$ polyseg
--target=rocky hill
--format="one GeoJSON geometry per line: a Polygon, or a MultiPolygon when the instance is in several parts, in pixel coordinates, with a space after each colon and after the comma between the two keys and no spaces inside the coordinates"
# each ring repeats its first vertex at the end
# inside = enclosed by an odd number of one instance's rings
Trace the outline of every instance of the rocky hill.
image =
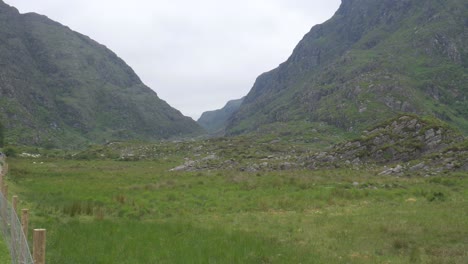
{"type": "Polygon", "coordinates": [[[318,169],[325,170],[337,168],[374,170],[377,174],[394,175],[421,176],[441,174],[448,172],[460,171],[464,172],[468,171],[468,139],[463,137],[459,131],[455,130],[448,124],[436,118],[405,114],[385,121],[364,131],[360,137],[330,146],[325,149],[317,148],[314,142],[298,142],[289,138],[272,138],[268,135],[251,134],[232,137],[220,137],[194,141],[170,142],[160,142],[151,144],[128,142],[118,142],[100,146],[95,146],[69,157],[79,159],[151,160],[166,159],[179,160],[178,166],[173,167],[171,171],[197,171],[221,169],[254,172],[261,171],[318,169]]]}
{"type": "Polygon", "coordinates": [[[245,98],[234,100],[229,101],[222,109],[211,111],[204,112],[198,120],[197,122],[211,134],[223,134],[229,118],[238,110],[244,99],[245,98]]]}
{"type": "MultiPolygon", "coordinates": [[[[278,148],[271,147],[271,142],[267,145],[271,148],[262,151],[262,144],[252,142],[248,145],[255,149],[255,154],[250,154],[246,160],[236,155],[227,155],[223,148],[219,150],[211,149],[210,155],[193,155],[198,159],[187,159],[184,164],[177,166],[172,170],[185,170],[234,169],[246,171],[305,169],[315,169],[349,167],[359,168],[363,166],[367,168],[386,166],[380,173],[387,175],[427,175],[438,174],[449,171],[468,171],[468,140],[446,123],[438,119],[430,117],[421,118],[415,115],[402,115],[386,121],[364,132],[361,138],[334,145],[326,151],[316,152],[308,152],[293,144],[279,141],[274,143],[278,148]]],[[[237,142],[236,146],[242,145],[237,142]]],[[[208,144],[212,146],[216,144],[208,144]]]]}
{"type": "MultiPolygon", "coordinates": [[[[459,132],[455,131],[447,124],[437,119],[431,118],[423,118],[413,115],[404,115],[389,120],[365,132],[359,139],[335,145],[332,149],[326,152],[317,153],[310,157],[310,167],[336,166],[338,164],[350,164],[355,165],[370,164],[386,164],[405,163],[429,157],[433,154],[440,155],[447,152],[446,150],[458,146],[463,146],[464,138],[459,132]]],[[[460,164],[468,164],[467,156],[463,153],[459,153],[460,164]]]]}
{"type": "Polygon", "coordinates": [[[314,26],[299,43],[288,60],[272,71],[260,75],[238,111],[231,118],[227,127],[227,133],[233,135],[257,130],[265,125],[282,124],[299,120],[306,120],[312,123],[323,122],[345,131],[361,132],[368,127],[393,117],[403,112],[435,116],[457,127],[464,133],[468,134],[468,19],[468,4],[463,0],[449,0],[445,1],[431,0],[343,0],[339,9],[331,19],[320,25],[314,26]]]}
{"type": "Polygon", "coordinates": [[[146,86],[126,63],[110,50],[89,38],[43,16],[34,13],[22,14],[0,0],[0,118],[7,129],[6,138],[7,143],[49,146],[75,146],[89,142],[104,142],[112,140],[121,140],[138,139],[148,140],[191,135],[201,133],[202,128],[190,118],[186,117],[159,98],[156,93],[146,86]]]}

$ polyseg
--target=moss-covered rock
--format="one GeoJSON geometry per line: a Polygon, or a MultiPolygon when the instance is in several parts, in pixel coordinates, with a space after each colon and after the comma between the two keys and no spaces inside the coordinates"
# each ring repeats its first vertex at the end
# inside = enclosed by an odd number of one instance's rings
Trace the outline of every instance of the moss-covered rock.
{"type": "Polygon", "coordinates": [[[468,147],[467,140],[457,131],[444,122],[432,117],[426,117],[422,118],[415,115],[403,115],[390,119],[364,132],[363,136],[359,139],[335,145],[329,151],[312,155],[309,160],[309,166],[315,167],[328,166],[377,164],[385,165],[392,164],[410,164],[388,169],[385,173],[403,172],[405,170],[416,171],[420,169],[432,167],[441,171],[445,169],[467,169],[468,159],[468,147]]]}

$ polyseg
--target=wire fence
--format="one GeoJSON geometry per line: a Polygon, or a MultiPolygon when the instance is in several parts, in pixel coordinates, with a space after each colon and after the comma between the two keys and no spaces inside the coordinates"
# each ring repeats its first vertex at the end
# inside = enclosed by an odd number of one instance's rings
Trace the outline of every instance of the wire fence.
{"type": "MultiPolygon", "coordinates": [[[[4,190],[0,190],[0,228],[4,239],[9,249],[11,257],[11,264],[34,264],[30,251],[23,227],[17,215],[16,210],[8,201],[4,194],[4,190]]],[[[4,166],[5,162],[3,158],[1,166],[0,167],[0,180],[3,188],[4,166]]]]}
{"type": "Polygon", "coordinates": [[[8,201],[0,191],[0,228],[2,232],[5,241],[9,249],[12,260],[11,264],[34,264],[30,251],[27,240],[23,231],[23,229],[18,217],[14,209],[8,201]]]}

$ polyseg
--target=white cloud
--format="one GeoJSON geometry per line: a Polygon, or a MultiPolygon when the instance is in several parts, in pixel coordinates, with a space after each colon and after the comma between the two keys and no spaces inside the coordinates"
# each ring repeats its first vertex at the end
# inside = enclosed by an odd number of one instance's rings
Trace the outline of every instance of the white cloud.
{"type": "Polygon", "coordinates": [[[77,0],[73,1],[53,0],[6,0],[7,3],[16,7],[22,12],[34,12],[43,14],[83,34],[87,35],[111,49],[128,63],[148,86],[155,90],[161,98],[187,115],[196,118],[204,111],[222,107],[228,100],[240,98],[248,93],[258,75],[274,68],[287,58],[301,38],[316,24],[321,23],[332,16],[340,4],[340,0],[321,1],[315,0],[241,0],[234,1],[216,0],[130,0],[77,0]]]}

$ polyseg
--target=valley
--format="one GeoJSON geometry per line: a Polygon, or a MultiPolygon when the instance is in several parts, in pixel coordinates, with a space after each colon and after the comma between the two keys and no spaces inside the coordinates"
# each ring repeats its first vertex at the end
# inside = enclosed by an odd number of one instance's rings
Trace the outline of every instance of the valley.
{"type": "Polygon", "coordinates": [[[466,169],[468,162],[468,146],[465,139],[440,121],[405,115],[381,124],[361,137],[349,135],[349,139],[330,137],[318,138],[318,131],[302,137],[277,132],[261,137],[255,134],[236,137],[150,143],[146,142],[112,142],[105,145],[93,145],[82,151],[40,149],[27,147],[7,151],[16,155],[9,158],[10,172],[7,177],[11,195],[16,194],[21,197],[21,208],[30,208],[32,225],[49,229],[47,256],[50,263],[335,263],[463,263],[466,257],[468,231],[466,223],[468,201],[466,169]],[[326,146],[333,140],[339,143],[326,146]],[[415,141],[419,133],[421,141],[415,141]]]}
{"type": "Polygon", "coordinates": [[[174,154],[163,157],[139,161],[116,161],[107,159],[79,160],[55,158],[9,158],[11,170],[9,176],[10,192],[21,196],[21,208],[28,207],[32,213],[31,224],[49,229],[47,254],[49,263],[315,263],[426,263],[439,262],[462,263],[466,258],[466,229],[467,185],[466,172],[453,172],[430,177],[417,177],[409,173],[399,176],[378,175],[382,167],[328,169],[244,172],[235,170],[169,171],[184,160],[184,156],[174,154]]]}
{"type": "MultiPolygon", "coordinates": [[[[0,191],[11,202],[15,194],[20,198],[17,211],[28,207],[31,216],[27,239],[32,245],[32,228],[47,228],[47,263],[185,263],[465,263],[468,258],[468,70],[468,6],[463,0],[344,0],[332,18],[312,28],[297,45],[287,60],[274,69],[259,75],[248,93],[240,99],[228,101],[222,109],[204,112],[197,122],[171,106],[146,85],[127,63],[104,45],[45,16],[34,13],[21,14],[16,8],[0,1],[0,152],[8,157],[0,166],[10,168],[1,181],[9,186],[0,191]]],[[[10,263],[11,228],[8,203],[2,200],[0,217],[3,237],[0,241],[0,263],[10,263]]],[[[153,71],[174,67],[173,61],[185,61],[189,50],[175,50],[172,43],[162,50],[147,51],[168,64],[153,71]]],[[[200,61],[184,76],[197,77],[211,54],[196,54],[200,61]]],[[[161,23],[171,29],[174,42],[193,36],[179,34],[183,27],[161,23]]],[[[239,77],[233,73],[225,81],[203,80],[218,85],[207,97],[239,77]]],[[[178,95],[194,106],[196,90],[186,86],[186,93],[178,95]]],[[[157,80],[157,84],[169,84],[168,80],[157,80]]]]}

